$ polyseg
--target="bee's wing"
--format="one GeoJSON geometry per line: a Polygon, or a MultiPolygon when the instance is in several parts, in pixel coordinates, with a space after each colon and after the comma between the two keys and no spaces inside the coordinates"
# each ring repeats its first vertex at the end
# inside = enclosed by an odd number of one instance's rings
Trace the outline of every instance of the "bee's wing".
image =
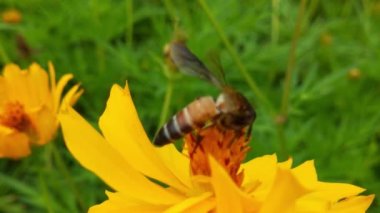
{"type": "Polygon", "coordinates": [[[177,41],[170,44],[167,56],[180,71],[186,74],[197,76],[210,82],[219,87],[222,87],[224,84],[223,80],[217,77],[205,66],[203,62],[194,55],[187,47],[183,42],[179,42],[177,41]]]}
{"type": "Polygon", "coordinates": [[[225,85],[226,83],[225,77],[225,73],[220,60],[220,56],[218,51],[214,50],[211,50],[206,56],[206,60],[209,61],[210,69],[213,73],[213,75],[217,77],[217,79],[225,85]]]}

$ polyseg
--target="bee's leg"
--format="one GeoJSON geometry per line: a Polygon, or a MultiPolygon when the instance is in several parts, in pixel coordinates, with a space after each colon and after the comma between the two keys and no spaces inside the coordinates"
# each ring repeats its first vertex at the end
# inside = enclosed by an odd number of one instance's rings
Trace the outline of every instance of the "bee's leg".
{"type": "Polygon", "coordinates": [[[198,147],[202,146],[201,145],[201,142],[203,138],[201,135],[197,134],[191,134],[191,135],[193,139],[196,143],[196,144],[191,153],[190,154],[189,152],[190,156],[194,156],[192,155],[197,151],[198,147]]]}
{"type": "Polygon", "coordinates": [[[237,137],[235,137],[239,134],[235,131],[234,130],[234,135],[231,139],[228,144],[228,147],[232,147],[231,146],[234,142],[237,137]]]}
{"type": "Polygon", "coordinates": [[[245,139],[246,141],[250,139],[253,125],[253,123],[251,123],[248,127],[248,128],[245,134],[246,134],[245,139]]]}
{"type": "Polygon", "coordinates": [[[243,130],[235,130],[234,132],[234,136],[233,136],[228,144],[228,148],[229,147],[238,139],[244,134],[243,130]]]}

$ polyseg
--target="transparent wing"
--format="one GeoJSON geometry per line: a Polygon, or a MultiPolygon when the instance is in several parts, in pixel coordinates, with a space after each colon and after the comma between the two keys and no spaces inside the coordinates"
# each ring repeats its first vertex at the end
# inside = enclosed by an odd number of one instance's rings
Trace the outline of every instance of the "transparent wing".
{"type": "Polygon", "coordinates": [[[219,51],[216,50],[212,50],[206,54],[206,63],[207,61],[210,68],[210,70],[217,79],[225,85],[226,84],[225,73],[220,60],[220,56],[219,51]]]}
{"type": "Polygon", "coordinates": [[[166,56],[169,57],[170,61],[176,66],[178,70],[186,74],[197,76],[208,81],[217,86],[221,88],[224,84],[223,80],[217,77],[205,66],[203,62],[194,55],[187,47],[185,43],[177,41],[173,41],[175,42],[171,42],[166,51],[166,56]]]}

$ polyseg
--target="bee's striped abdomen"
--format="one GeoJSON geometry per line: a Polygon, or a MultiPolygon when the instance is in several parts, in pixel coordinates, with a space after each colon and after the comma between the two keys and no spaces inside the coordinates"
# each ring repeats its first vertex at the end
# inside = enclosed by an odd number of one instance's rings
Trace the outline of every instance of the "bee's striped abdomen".
{"type": "Polygon", "coordinates": [[[156,136],[153,143],[157,146],[162,146],[182,137],[184,135],[190,132],[196,128],[202,128],[206,122],[215,116],[217,112],[214,100],[209,96],[205,97],[202,97],[192,102],[186,107],[170,119],[159,131],[156,136]]]}

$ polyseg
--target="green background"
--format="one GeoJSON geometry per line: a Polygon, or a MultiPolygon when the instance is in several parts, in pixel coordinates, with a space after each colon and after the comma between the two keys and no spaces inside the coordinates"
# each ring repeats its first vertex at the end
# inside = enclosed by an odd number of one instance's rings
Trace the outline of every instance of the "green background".
{"type": "MultiPolygon", "coordinates": [[[[63,0],[2,0],[0,4],[0,11],[16,7],[22,14],[22,21],[18,24],[0,23],[0,65],[13,62],[25,68],[32,62],[37,62],[47,69],[47,61],[53,61],[59,77],[68,72],[74,73],[76,83],[80,82],[85,92],[75,107],[93,126],[97,127],[97,120],[104,109],[111,85],[115,83],[122,85],[128,80],[139,115],[148,134],[152,138],[160,124],[197,97],[208,95],[217,96],[219,91],[213,86],[196,78],[165,72],[162,54],[163,46],[173,38],[175,20],[187,36],[190,49],[206,61],[211,52],[219,54],[229,84],[244,94],[256,108],[258,116],[253,128],[251,148],[248,159],[265,154],[277,153],[282,160],[292,155],[295,165],[314,158],[320,181],[352,183],[368,189],[364,194],[380,193],[380,1],[361,0],[329,1],[311,0],[307,1],[253,0],[239,1],[225,0],[205,1],[155,0],[139,1],[63,0]]],[[[67,151],[60,132],[54,142],[42,147],[36,148],[30,157],[18,161],[0,159],[0,212],[84,212],[90,206],[105,200],[104,190],[108,188],[95,176],[81,167],[67,151]]],[[[377,197],[369,212],[380,212],[379,197],[377,197]]]]}

